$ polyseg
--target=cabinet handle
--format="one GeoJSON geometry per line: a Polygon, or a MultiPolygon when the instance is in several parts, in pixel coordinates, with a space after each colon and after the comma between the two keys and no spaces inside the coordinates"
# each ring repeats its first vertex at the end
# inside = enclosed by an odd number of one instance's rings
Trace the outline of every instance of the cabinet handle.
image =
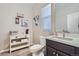
{"type": "Polygon", "coordinates": [[[53,52],[53,54],[56,54],[56,52],[53,52]]]}

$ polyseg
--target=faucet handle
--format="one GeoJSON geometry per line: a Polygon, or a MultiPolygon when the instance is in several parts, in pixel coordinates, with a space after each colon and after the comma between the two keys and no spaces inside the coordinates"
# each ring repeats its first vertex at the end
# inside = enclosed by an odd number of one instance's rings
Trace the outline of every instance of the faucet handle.
{"type": "Polygon", "coordinates": [[[63,29],[63,32],[68,33],[70,33],[68,31],[63,29]]]}
{"type": "Polygon", "coordinates": [[[65,32],[67,31],[63,29],[62,31],[65,32]]]}

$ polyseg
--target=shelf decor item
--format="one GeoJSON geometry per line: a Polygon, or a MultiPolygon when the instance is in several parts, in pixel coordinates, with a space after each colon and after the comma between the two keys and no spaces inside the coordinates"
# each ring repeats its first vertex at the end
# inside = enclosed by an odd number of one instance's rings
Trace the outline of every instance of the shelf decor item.
{"type": "Polygon", "coordinates": [[[18,31],[9,31],[9,35],[17,35],[18,33],[18,31]]]}
{"type": "Polygon", "coordinates": [[[28,34],[29,34],[29,29],[26,29],[25,33],[28,34]]]}

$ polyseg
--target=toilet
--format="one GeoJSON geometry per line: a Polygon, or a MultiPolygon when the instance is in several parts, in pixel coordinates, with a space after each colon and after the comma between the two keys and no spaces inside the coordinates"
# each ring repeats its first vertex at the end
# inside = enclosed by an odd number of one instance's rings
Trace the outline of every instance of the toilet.
{"type": "Polygon", "coordinates": [[[43,36],[40,36],[40,44],[34,44],[34,45],[30,47],[30,51],[32,52],[32,56],[44,56],[44,51],[45,49],[44,48],[46,44],[45,39],[43,36]]]}

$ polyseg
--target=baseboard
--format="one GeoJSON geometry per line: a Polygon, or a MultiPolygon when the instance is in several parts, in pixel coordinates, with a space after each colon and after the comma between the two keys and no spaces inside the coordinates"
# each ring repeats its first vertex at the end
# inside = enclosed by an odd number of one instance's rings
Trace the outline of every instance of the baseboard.
{"type": "Polygon", "coordinates": [[[3,49],[5,50],[1,50],[0,53],[8,52],[10,50],[8,49],[3,49]]]}

